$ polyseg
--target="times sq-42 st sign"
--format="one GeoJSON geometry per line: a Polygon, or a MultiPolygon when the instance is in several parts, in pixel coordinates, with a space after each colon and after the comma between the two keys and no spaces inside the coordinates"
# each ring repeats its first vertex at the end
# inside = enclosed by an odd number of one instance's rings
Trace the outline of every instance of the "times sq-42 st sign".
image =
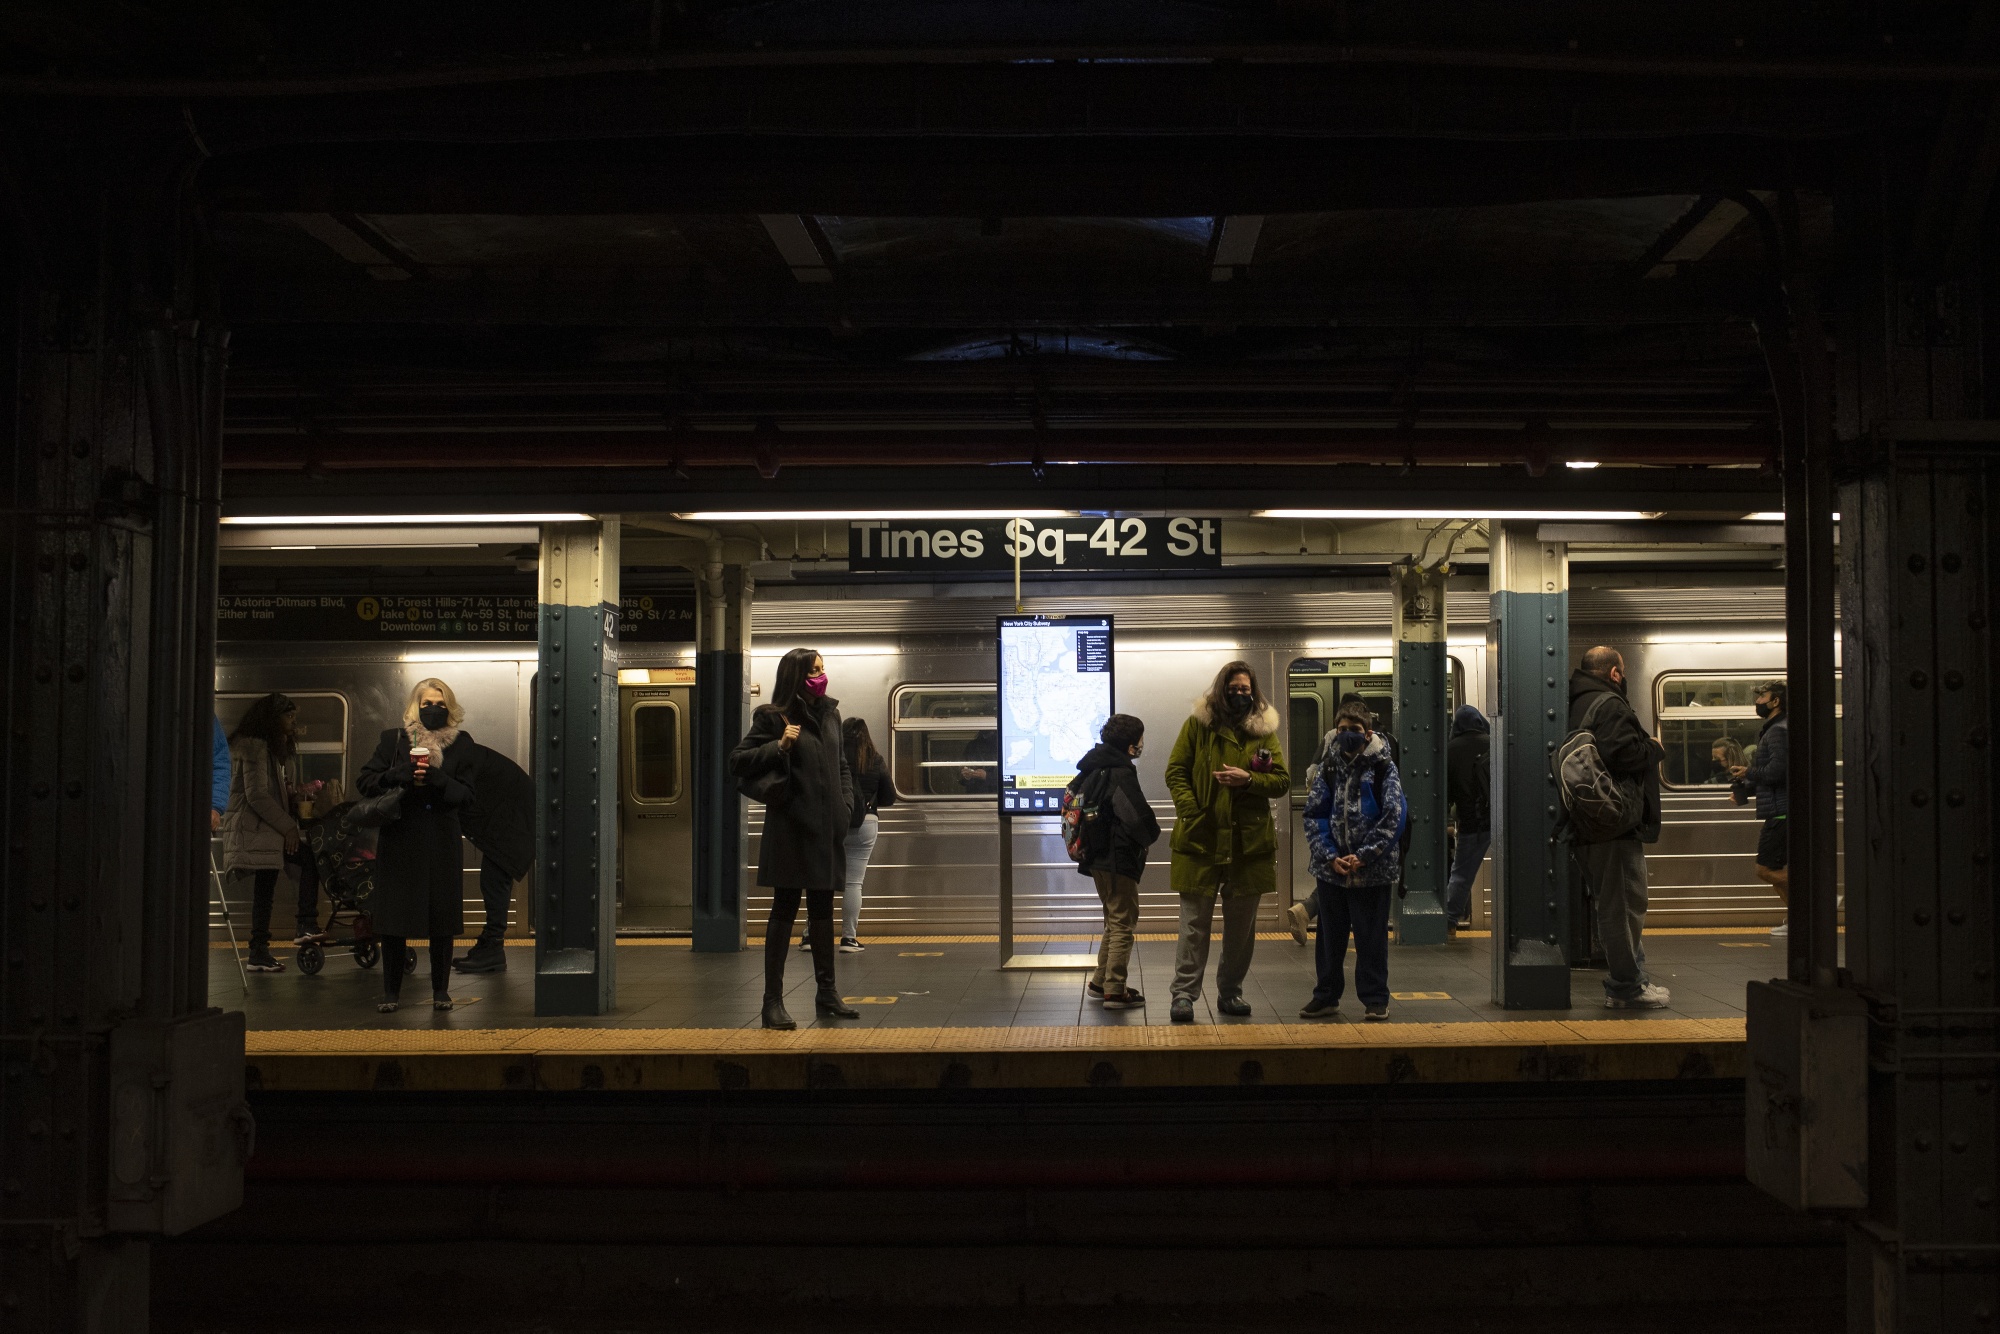
{"type": "Polygon", "coordinates": [[[1018,560],[1022,569],[1087,571],[1217,569],[1221,562],[1221,520],[1180,516],[1082,516],[998,521],[931,520],[857,521],[850,525],[849,568],[855,572],[924,572],[935,573],[1012,570],[1018,560]]]}

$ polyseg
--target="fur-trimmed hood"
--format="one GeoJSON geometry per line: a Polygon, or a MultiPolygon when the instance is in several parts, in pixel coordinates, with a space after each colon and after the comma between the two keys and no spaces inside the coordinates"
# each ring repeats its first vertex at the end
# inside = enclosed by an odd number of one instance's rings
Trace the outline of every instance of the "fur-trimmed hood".
{"type": "Polygon", "coordinates": [[[1260,711],[1251,713],[1240,726],[1224,722],[1218,722],[1213,716],[1208,699],[1205,694],[1195,700],[1191,710],[1192,716],[1206,726],[1219,730],[1228,727],[1238,731],[1246,739],[1259,739],[1274,735],[1278,731],[1280,719],[1276,708],[1267,702],[1260,711]]]}

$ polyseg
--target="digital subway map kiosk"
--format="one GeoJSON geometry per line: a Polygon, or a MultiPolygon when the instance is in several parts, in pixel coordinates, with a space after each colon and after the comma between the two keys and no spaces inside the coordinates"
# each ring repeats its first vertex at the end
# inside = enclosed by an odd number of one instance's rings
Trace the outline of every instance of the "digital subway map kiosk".
{"type": "Polygon", "coordinates": [[[1113,624],[1110,616],[1000,616],[997,633],[1000,860],[999,944],[1002,968],[1094,968],[1095,954],[1013,954],[1013,819],[1019,815],[1058,818],[1062,791],[1076,774],[1078,761],[1098,742],[1100,730],[1114,709],[1113,624]]]}

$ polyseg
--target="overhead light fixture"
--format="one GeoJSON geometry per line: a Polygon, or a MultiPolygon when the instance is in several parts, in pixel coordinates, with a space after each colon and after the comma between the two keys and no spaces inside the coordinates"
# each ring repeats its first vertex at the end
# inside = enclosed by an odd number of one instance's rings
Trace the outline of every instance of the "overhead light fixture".
{"type": "Polygon", "coordinates": [[[861,521],[998,520],[1017,518],[1069,518],[1074,511],[1059,509],[977,509],[970,510],[786,511],[703,511],[675,514],[678,519],[702,522],[763,522],[796,521],[856,522],[861,521]]]}
{"type": "MultiPolygon", "coordinates": [[[[1747,522],[1784,522],[1786,518],[1785,511],[1762,511],[1745,514],[1740,521],[1747,522]]],[[[1833,522],[1838,522],[1842,519],[1840,512],[1834,512],[1829,516],[1833,522]]]]}
{"type": "Polygon", "coordinates": [[[1291,519],[1468,519],[1493,520],[1594,520],[1603,521],[1644,520],[1658,517],[1657,513],[1634,511],[1586,510],[1513,510],[1491,509],[1469,510],[1462,507],[1457,509],[1435,508],[1409,509],[1272,509],[1256,511],[1257,517],[1291,519]]]}
{"type": "Polygon", "coordinates": [[[225,517],[220,520],[223,525],[292,526],[526,524],[577,522],[591,522],[595,516],[581,513],[506,513],[502,514],[393,514],[371,515],[242,515],[225,517]]]}
{"type": "Polygon", "coordinates": [[[1602,464],[1598,461],[1565,461],[1566,468],[1583,470],[1600,468],[1602,464]]]}

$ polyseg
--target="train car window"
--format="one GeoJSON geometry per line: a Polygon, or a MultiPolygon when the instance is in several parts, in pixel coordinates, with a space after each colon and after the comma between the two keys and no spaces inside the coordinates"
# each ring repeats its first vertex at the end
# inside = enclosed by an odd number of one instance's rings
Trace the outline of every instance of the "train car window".
{"type": "MultiPolygon", "coordinates": [[[[1783,676],[1781,672],[1744,673],[1662,674],[1655,686],[1660,738],[1667,753],[1662,769],[1663,782],[1670,788],[1726,787],[1730,780],[1726,768],[1753,760],[1763,721],[1757,717],[1754,704],[1759,686],[1783,676]]],[[[1839,709],[1839,679],[1835,678],[1836,715],[1839,709]]],[[[1839,761],[1837,728],[1836,757],[1839,761]]]]}
{"type": "MultiPolygon", "coordinates": [[[[1377,658],[1299,658],[1289,667],[1290,715],[1287,737],[1295,795],[1305,792],[1310,763],[1316,758],[1325,732],[1341,698],[1350,693],[1359,694],[1376,717],[1378,726],[1392,733],[1396,731],[1393,659],[1377,658]]],[[[1454,655],[1448,658],[1446,715],[1465,698],[1463,663],[1454,655]]]]}
{"type": "MultiPolygon", "coordinates": [[[[337,805],[346,798],[347,770],[348,705],[345,696],[337,692],[285,692],[297,704],[297,751],[291,765],[290,777],[295,786],[322,780],[326,785],[316,803],[321,809],[337,805]]],[[[253,702],[263,697],[263,692],[217,693],[214,708],[226,731],[232,731],[253,702]]]]}
{"type": "Polygon", "coordinates": [[[680,711],[671,701],[641,703],[634,707],[632,715],[633,773],[633,795],[637,800],[670,802],[679,798],[681,787],[680,756],[680,711]]]}
{"type": "Polygon", "coordinates": [[[997,690],[986,684],[929,684],[899,686],[892,695],[891,778],[899,795],[918,799],[988,796],[998,791],[997,690]]]}

